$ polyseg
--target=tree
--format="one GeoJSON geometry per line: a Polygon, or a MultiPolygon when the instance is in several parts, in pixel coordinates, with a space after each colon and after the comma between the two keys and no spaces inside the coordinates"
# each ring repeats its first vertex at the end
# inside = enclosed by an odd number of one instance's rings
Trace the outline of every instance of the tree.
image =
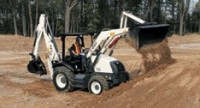
{"type": "Polygon", "coordinates": [[[31,1],[29,0],[28,1],[28,8],[29,12],[28,10],[29,14],[30,26],[30,35],[32,38],[33,34],[33,26],[32,13],[31,1]]]}
{"type": "Polygon", "coordinates": [[[197,21],[192,25],[197,26],[194,28],[198,28],[195,30],[199,32],[197,33],[200,33],[200,1],[196,4],[193,14],[193,18],[197,20],[193,20],[193,21],[197,21]]]}
{"type": "MultiPolygon", "coordinates": [[[[5,33],[21,34],[25,36],[29,35],[31,36],[33,35],[33,31],[37,26],[39,18],[39,14],[43,13],[48,15],[49,22],[53,32],[57,34],[60,32],[75,32],[79,31],[84,32],[100,32],[104,28],[119,28],[120,16],[122,11],[130,11],[135,15],[149,22],[168,23],[172,26],[170,29],[172,33],[178,33],[183,36],[186,32],[195,32],[200,31],[200,17],[199,12],[200,10],[197,5],[193,11],[188,12],[192,1],[190,0],[79,0],[80,2],[77,0],[10,0],[7,2],[0,0],[0,33],[5,33]]],[[[133,23],[129,20],[128,26],[131,28],[135,26],[136,23],[133,23]]]]}
{"type": "Polygon", "coordinates": [[[23,35],[23,36],[27,36],[27,32],[26,21],[26,17],[25,8],[25,4],[27,4],[25,0],[21,0],[21,11],[22,21],[23,35]]]}
{"type": "Polygon", "coordinates": [[[98,6],[97,2],[99,1],[89,0],[88,0],[86,4],[85,3],[85,7],[88,7],[86,8],[85,9],[86,23],[86,31],[89,32],[99,32],[100,28],[99,29],[100,19],[100,14],[98,10],[98,6]]]}
{"type": "Polygon", "coordinates": [[[179,0],[179,5],[178,3],[179,9],[179,35],[183,36],[184,32],[184,26],[185,16],[187,15],[189,8],[190,4],[190,0],[179,0]]]}
{"type": "Polygon", "coordinates": [[[17,12],[16,6],[17,8],[17,2],[14,0],[9,0],[9,1],[11,8],[12,12],[12,16],[13,20],[14,28],[15,35],[18,35],[17,22],[16,16],[17,12]]]}
{"type": "Polygon", "coordinates": [[[77,0],[65,0],[65,32],[69,32],[70,30],[70,19],[71,11],[76,4],[77,4],[77,0]]]}
{"type": "Polygon", "coordinates": [[[153,10],[155,6],[155,1],[151,0],[148,0],[149,10],[149,21],[152,22],[153,22],[153,10]]]}
{"type": "Polygon", "coordinates": [[[176,29],[178,28],[177,24],[177,20],[175,20],[179,17],[177,17],[178,13],[177,15],[178,11],[177,12],[178,5],[178,0],[169,0],[169,2],[165,5],[168,5],[170,10],[169,11],[172,17],[171,22],[170,20],[171,24],[171,28],[173,29],[173,33],[177,33],[178,30],[176,29]]]}
{"type": "Polygon", "coordinates": [[[39,0],[35,0],[35,6],[36,4],[35,9],[35,14],[36,12],[35,17],[35,29],[33,30],[36,30],[38,22],[38,17],[39,5],[39,0]]]}

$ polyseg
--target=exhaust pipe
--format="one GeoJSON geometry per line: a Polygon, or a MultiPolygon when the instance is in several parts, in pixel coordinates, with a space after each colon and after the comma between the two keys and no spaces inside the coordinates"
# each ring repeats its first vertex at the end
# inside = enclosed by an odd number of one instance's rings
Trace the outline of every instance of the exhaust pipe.
{"type": "Polygon", "coordinates": [[[139,25],[133,29],[134,30],[128,32],[126,35],[125,39],[127,43],[136,49],[136,51],[138,51],[142,48],[148,45],[151,45],[156,44],[162,42],[165,38],[168,32],[169,28],[169,24],[155,24],[151,25],[139,25]]]}

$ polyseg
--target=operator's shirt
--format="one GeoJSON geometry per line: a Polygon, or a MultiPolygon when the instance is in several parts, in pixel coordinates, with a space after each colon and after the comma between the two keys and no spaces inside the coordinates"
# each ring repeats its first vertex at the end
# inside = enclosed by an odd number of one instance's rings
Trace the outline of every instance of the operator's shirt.
{"type": "Polygon", "coordinates": [[[71,47],[71,51],[74,51],[78,56],[81,52],[81,46],[75,43],[75,45],[74,43],[71,47]]]}

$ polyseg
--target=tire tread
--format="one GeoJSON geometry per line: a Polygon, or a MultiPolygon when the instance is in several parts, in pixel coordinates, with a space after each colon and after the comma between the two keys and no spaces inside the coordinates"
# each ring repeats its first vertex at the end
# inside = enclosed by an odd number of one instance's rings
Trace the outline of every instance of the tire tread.
{"type": "Polygon", "coordinates": [[[74,75],[72,71],[66,67],[62,66],[61,67],[57,67],[54,69],[54,73],[53,78],[54,85],[58,91],[64,91],[68,92],[73,91],[74,88],[72,87],[73,85],[72,81],[73,82],[74,75]],[[56,84],[55,78],[56,76],[55,75],[59,73],[60,73],[64,74],[68,79],[68,83],[70,83],[68,85],[64,90],[59,88],[56,84]]]}
{"type": "Polygon", "coordinates": [[[103,89],[103,91],[101,92],[108,90],[109,88],[109,86],[107,81],[103,76],[97,75],[93,75],[95,76],[92,76],[89,82],[89,90],[92,94],[91,88],[90,90],[90,86],[91,82],[95,80],[99,82],[101,85],[103,89]]]}

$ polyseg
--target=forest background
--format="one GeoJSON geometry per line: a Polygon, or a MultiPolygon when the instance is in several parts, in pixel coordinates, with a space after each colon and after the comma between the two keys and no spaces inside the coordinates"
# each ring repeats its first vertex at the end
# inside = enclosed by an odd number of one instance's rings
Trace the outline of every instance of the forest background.
{"type": "MultiPolygon", "coordinates": [[[[170,24],[170,34],[178,34],[182,36],[188,33],[200,33],[200,4],[199,0],[7,0],[5,3],[5,0],[0,0],[0,34],[12,34],[17,35],[28,36],[32,37],[37,26],[40,14],[47,14],[49,19],[50,25],[54,34],[58,34],[62,32],[99,32],[105,28],[119,28],[120,18],[122,11],[129,11],[135,15],[149,22],[166,23],[170,24]]],[[[132,29],[137,23],[130,21],[129,20],[128,25],[132,29]]]]}

